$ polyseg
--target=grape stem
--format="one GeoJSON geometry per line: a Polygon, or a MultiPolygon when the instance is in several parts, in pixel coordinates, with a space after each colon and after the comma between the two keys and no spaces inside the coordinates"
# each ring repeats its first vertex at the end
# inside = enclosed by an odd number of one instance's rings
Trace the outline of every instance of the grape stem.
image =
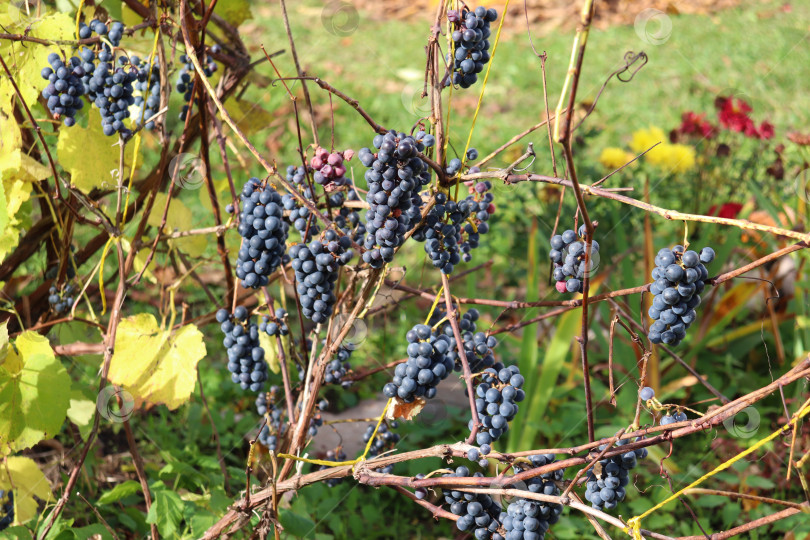
{"type": "Polygon", "coordinates": [[[468,396],[473,426],[467,441],[468,444],[472,444],[481,426],[480,420],[475,402],[475,395],[473,387],[472,375],[458,323],[457,310],[454,309],[450,289],[450,285],[448,277],[444,272],[441,272],[442,282],[444,291],[446,315],[452,328],[458,354],[461,361],[464,379],[466,384],[466,389],[468,396]]]}

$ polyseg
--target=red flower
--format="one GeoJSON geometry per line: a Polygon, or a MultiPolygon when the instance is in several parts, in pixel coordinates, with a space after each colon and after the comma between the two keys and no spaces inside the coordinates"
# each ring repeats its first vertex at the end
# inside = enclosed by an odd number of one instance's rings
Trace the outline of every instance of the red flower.
{"type": "Polygon", "coordinates": [[[721,125],[727,129],[737,132],[742,132],[749,136],[755,136],[757,131],[752,119],[747,115],[752,109],[748,103],[738,98],[721,98],[716,99],[715,104],[719,109],[718,117],[721,125]]]}
{"type": "Polygon", "coordinates": [[[709,139],[713,138],[716,133],[716,127],[705,119],[705,113],[698,114],[691,111],[689,111],[682,114],[682,122],[677,131],[686,135],[694,135],[709,139]]]}
{"type": "Polygon", "coordinates": [[[708,214],[710,216],[717,216],[717,217],[733,219],[737,216],[742,209],[743,205],[739,203],[728,202],[721,205],[719,209],[715,204],[709,209],[708,214]]]}
{"type": "Polygon", "coordinates": [[[767,121],[763,121],[760,125],[758,132],[758,138],[766,140],[773,138],[774,134],[774,127],[771,123],[767,121]]]}

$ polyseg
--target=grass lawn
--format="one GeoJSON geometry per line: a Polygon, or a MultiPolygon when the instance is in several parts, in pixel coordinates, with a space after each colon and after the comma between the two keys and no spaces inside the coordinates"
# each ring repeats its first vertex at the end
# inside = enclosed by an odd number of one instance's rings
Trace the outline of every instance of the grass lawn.
{"type": "MultiPolygon", "coordinates": [[[[591,118],[584,126],[594,138],[590,151],[596,153],[605,145],[625,143],[633,130],[653,124],[667,131],[676,125],[684,110],[708,111],[713,118],[713,101],[716,95],[733,93],[751,102],[756,120],[768,119],[776,125],[778,135],[786,130],[805,130],[810,118],[810,106],[804,84],[810,74],[810,50],[807,39],[810,32],[810,5],[794,1],[791,12],[784,12],[777,3],[749,5],[711,15],[670,15],[671,33],[660,45],[645,43],[631,25],[591,31],[578,97],[581,101],[593,99],[608,74],[622,65],[625,51],[646,51],[649,62],[629,84],[611,80],[591,118]]],[[[424,68],[424,48],[430,31],[428,20],[402,22],[374,19],[358,12],[355,31],[337,36],[322,19],[322,7],[312,3],[290,4],[290,17],[300,60],[308,74],[320,76],[353,97],[381,124],[404,130],[429,112],[426,102],[419,99],[424,68]]],[[[522,23],[512,20],[502,35],[493,62],[483,105],[471,144],[485,153],[516,133],[538,121],[543,111],[540,62],[533,54],[522,23]]],[[[243,25],[243,35],[257,58],[263,43],[269,51],[288,47],[278,3],[254,5],[254,20],[243,25]]],[[[551,109],[555,107],[568,63],[573,30],[533,36],[536,48],[548,52],[547,73],[551,109]]],[[[338,104],[335,117],[337,146],[358,148],[369,145],[372,135],[364,121],[345,104],[338,104]]],[[[481,86],[480,82],[469,90],[453,92],[451,131],[456,148],[464,146],[481,86]]],[[[282,85],[262,89],[253,87],[244,96],[272,111],[287,99],[282,85]]],[[[290,132],[280,155],[271,156],[286,164],[295,157],[294,133],[290,132]]],[[[294,75],[291,54],[284,54],[276,63],[283,75],[294,75]]],[[[327,94],[316,87],[313,92],[315,102],[328,105],[327,94]]],[[[530,136],[537,146],[544,144],[545,131],[530,136]]],[[[329,122],[320,122],[320,135],[328,140],[329,122]]],[[[274,73],[266,63],[257,69],[268,77],[274,73]]],[[[648,27],[653,34],[660,33],[655,21],[648,27]]]]}

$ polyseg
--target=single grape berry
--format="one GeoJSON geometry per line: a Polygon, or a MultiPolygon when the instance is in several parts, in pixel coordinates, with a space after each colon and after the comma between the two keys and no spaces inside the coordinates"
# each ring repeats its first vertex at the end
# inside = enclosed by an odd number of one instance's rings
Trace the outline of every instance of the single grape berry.
{"type": "Polygon", "coordinates": [[[655,395],[655,394],[654,390],[650,387],[644,387],[640,390],[639,394],[642,400],[646,401],[652,399],[655,395]]]}

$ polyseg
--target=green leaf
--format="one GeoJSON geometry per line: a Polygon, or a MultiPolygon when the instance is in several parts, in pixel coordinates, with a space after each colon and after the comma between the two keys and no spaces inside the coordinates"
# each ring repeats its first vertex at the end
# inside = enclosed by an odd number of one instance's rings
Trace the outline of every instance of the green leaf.
{"type": "Polygon", "coordinates": [[[107,529],[101,524],[98,523],[79,528],[73,528],[64,530],[52,539],[55,540],[79,540],[92,539],[111,540],[114,538],[107,529]]]}
{"type": "Polygon", "coordinates": [[[305,516],[300,515],[289,510],[281,509],[280,512],[280,521],[285,533],[297,537],[302,538],[311,532],[315,528],[315,524],[312,520],[305,516]]]}
{"type": "Polygon", "coordinates": [[[71,380],[61,362],[56,359],[47,339],[34,332],[25,332],[18,337],[14,344],[16,350],[9,350],[6,359],[0,367],[0,456],[30,447],[45,438],[55,436],[64,422],[69,404],[71,380]]]}
{"type": "Polygon", "coordinates": [[[751,487],[756,488],[767,490],[773,489],[776,485],[775,483],[765,477],[761,477],[753,475],[747,475],[745,479],[745,484],[751,487]]]}
{"type": "MultiPolygon", "coordinates": [[[[522,337],[518,366],[525,379],[525,388],[534,388],[538,375],[538,360],[539,352],[537,344],[537,323],[524,327],[522,337]]],[[[527,259],[528,265],[526,285],[527,289],[526,298],[532,300],[538,298],[539,284],[539,268],[537,255],[538,251],[537,244],[538,230],[536,221],[533,220],[528,237],[527,259]]],[[[508,438],[507,446],[510,451],[515,451],[517,441],[521,439],[525,423],[519,420],[512,425],[516,427],[508,438]]],[[[536,310],[526,312],[525,318],[531,318],[536,310]]],[[[525,417],[526,412],[520,411],[517,415],[525,417]]]]}
{"type": "Polygon", "coordinates": [[[553,392],[557,387],[556,382],[566,358],[571,350],[571,344],[580,327],[581,317],[581,308],[564,313],[560,318],[555,333],[547,348],[542,364],[541,375],[534,388],[530,388],[528,393],[530,398],[527,404],[520,408],[527,411],[519,448],[529,448],[533,444],[541,426],[546,422],[545,414],[553,392]]]}
{"type": "Polygon", "coordinates": [[[105,492],[99,497],[96,503],[100,505],[109,504],[116,502],[140,492],[141,492],[141,486],[139,482],[132,480],[127,480],[112,488],[112,489],[105,492]]]}
{"type": "Polygon", "coordinates": [[[163,331],[152,314],[142,313],[122,320],[116,333],[115,350],[110,366],[109,381],[121,386],[138,399],[156,404],[163,403],[173,410],[187,401],[194,390],[197,378],[196,365],[207,353],[202,334],[192,323],[174,331],[163,331]]]}
{"type": "Polygon", "coordinates": [[[48,481],[35,462],[30,458],[18,456],[14,456],[7,459],[0,469],[0,489],[7,491],[13,487],[15,506],[15,523],[22,524],[38,516],[38,506],[37,499],[48,502],[52,499],[52,493],[48,481]]]}
{"type": "Polygon", "coordinates": [[[156,524],[161,535],[165,537],[175,537],[183,516],[184,503],[178,494],[168,490],[160,490],[155,493],[154,500],[146,519],[147,523],[156,524]]]}

